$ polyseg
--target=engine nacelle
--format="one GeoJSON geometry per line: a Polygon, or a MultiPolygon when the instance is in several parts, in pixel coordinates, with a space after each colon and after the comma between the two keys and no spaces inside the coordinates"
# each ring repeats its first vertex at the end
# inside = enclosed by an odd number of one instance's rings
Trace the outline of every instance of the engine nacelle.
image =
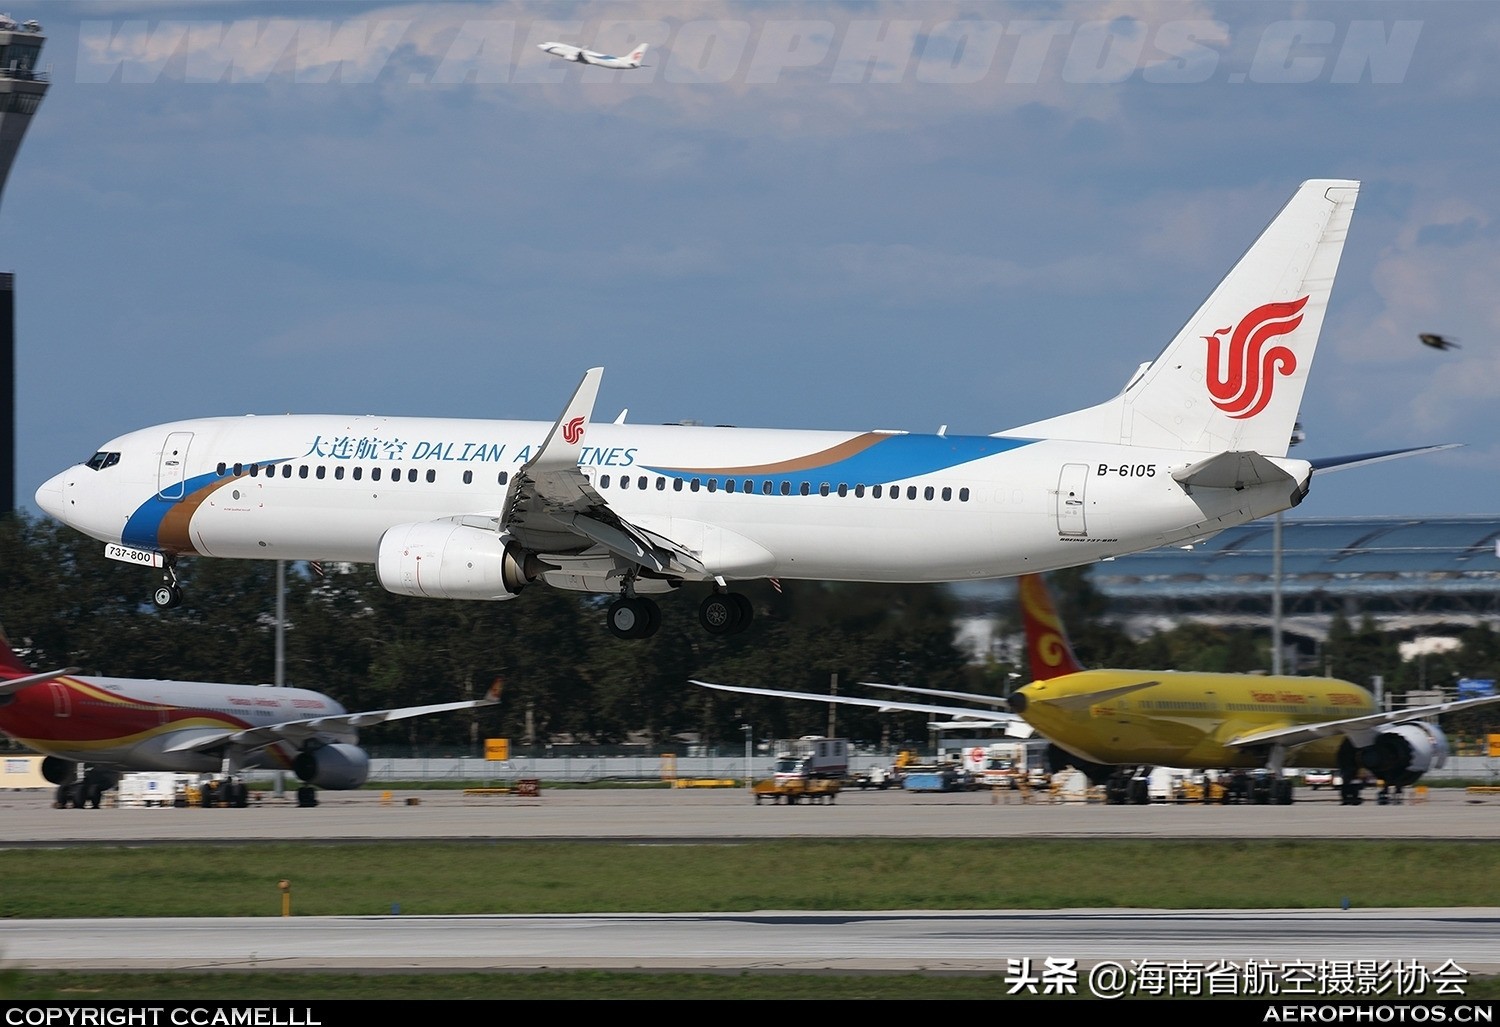
{"type": "Polygon", "coordinates": [[[302,750],[294,759],[293,771],[302,781],[321,788],[333,790],[346,790],[360,787],[368,779],[369,757],[367,752],[355,745],[344,743],[335,743],[302,750]]]}
{"type": "Polygon", "coordinates": [[[543,569],[539,561],[508,536],[447,520],[395,525],[386,531],[380,541],[377,566],[378,579],[385,590],[404,595],[432,598],[480,600],[507,600],[512,598],[543,569]]]}
{"type": "Polygon", "coordinates": [[[1450,753],[1447,737],[1437,726],[1422,722],[1413,722],[1380,729],[1373,744],[1358,751],[1360,762],[1386,784],[1401,786],[1414,784],[1426,771],[1443,767],[1450,753]]]}
{"type": "Polygon", "coordinates": [[[52,756],[47,756],[41,762],[41,772],[44,778],[51,784],[58,785],[75,781],[78,777],[78,766],[76,762],[62,759],[52,756]]]}

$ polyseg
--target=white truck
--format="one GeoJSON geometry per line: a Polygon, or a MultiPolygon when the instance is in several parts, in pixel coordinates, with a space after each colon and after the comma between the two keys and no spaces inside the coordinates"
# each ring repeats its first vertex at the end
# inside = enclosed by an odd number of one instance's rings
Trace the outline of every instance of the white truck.
{"type": "Polygon", "coordinates": [[[806,736],[802,738],[780,743],[773,770],[773,779],[778,782],[794,780],[844,780],[849,774],[849,744],[847,739],[834,739],[818,736],[806,736]]]}
{"type": "Polygon", "coordinates": [[[981,787],[1012,789],[1019,787],[1021,779],[1038,780],[1048,774],[1045,759],[1047,744],[1044,740],[1033,739],[990,743],[984,746],[974,745],[963,751],[963,766],[981,787]]]}

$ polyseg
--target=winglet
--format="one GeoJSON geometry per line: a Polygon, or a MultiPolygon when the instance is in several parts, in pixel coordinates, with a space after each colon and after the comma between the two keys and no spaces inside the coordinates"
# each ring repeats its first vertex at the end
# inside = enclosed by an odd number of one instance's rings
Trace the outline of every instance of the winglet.
{"type": "Polygon", "coordinates": [[[501,676],[497,676],[482,701],[486,704],[490,704],[499,703],[504,684],[504,678],[501,676]]]}
{"type": "Polygon", "coordinates": [[[596,366],[588,370],[563,412],[553,426],[537,454],[527,466],[528,470],[534,473],[575,468],[578,464],[604,369],[596,366]]]}

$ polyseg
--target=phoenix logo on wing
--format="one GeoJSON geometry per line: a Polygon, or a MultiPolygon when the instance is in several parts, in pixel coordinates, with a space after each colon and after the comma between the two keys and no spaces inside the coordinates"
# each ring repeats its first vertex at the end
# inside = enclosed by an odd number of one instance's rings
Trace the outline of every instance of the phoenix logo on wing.
{"type": "Polygon", "coordinates": [[[1234,419],[1251,418],[1264,409],[1271,399],[1276,374],[1289,375],[1296,370],[1297,361],[1292,349],[1279,345],[1265,348],[1270,340],[1294,331],[1302,321],[1301,311],[1309,296],[1297,300],[1265,304],[1251,311],[1235,326],[1225,327],[1204,338],[1209,343],[1207,358],[1208,388],[1214,405],[1234,419]],[[1232,330],[1227,354],[1222,352],[1223,336],[1232,330]]]}

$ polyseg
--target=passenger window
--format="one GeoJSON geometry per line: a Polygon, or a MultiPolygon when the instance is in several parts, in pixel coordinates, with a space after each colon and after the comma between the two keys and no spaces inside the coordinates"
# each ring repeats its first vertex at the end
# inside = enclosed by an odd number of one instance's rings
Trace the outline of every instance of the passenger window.
{"type": "Polygon", "coordinates": [[[762,489],[762,493],[768,496],[773,494],[773,483],[768,479],[763,484],[762,489]]]}
{"type": "Polygon", "coordinates": [[[711,494],[717,491],[717,478],[709,478],[707,482],[707,489],[711,494]]]}
{"type": "Polygon", "coordinates": [[[690,491],[697,492],[700,490],[700,479],[696,478],[691,479],[690,491]]]}
{"type": "Polygon", "coordinates": [[[414,483],[418,480],[418,474],[419,472],[417,468],[410,468],[408,471],[408,481],[414,483]]]}
{"type": "Polygon", "coordinates": [[[914,486],[908,486],[907,491],[907,499],[914,500],[917,498],[917,488],[914,486]]]}
{"type": "Polygon", "coordinates": [[[299,478],[306,479],[309,473],[309,469],[307,465],[299,465],[298,472],[299,478]]]}
{"type": "Polygon", "coordinates": [[[426,473],[426,481],[429,483],[434,483],[436,478],[435,469],[428,469],[426,473]]]}
{"type": "Polygon", "coordinates": [[[281,474],[283,478],[290,478],[292,475],[292,466],[289,464],[283,464],[281,468],[281,474]]]}
{"type": "Polygon", "coordinates": [[[810,483],[804,480],[800,485],[800,496],[808,496],[810,493],[810,483]]]}
{"type": "Polygon", "coordinates": [[[315,470],[315,475],[317,479],[321,480],[325,478],[326,474],[326,467],[323,465],[318,465],[315,470]]]}
{"type": "Polygon", "coordinates": [[[611,476],[607,474],[601,476],[600,483],[601,488],[609,488],[610,484],[611,476]]]}
{"type": "Polygon", "coordinates": [[[683,479],[675,478],[673,481],[673,491],[680,492],[683,488],[683,479]]]}
{"type": "Polygon", "coordinates": [[[784,496],[790,495],[791,490],[790,481],[783,480],[780,484],[780,494],[784,496]]]}
{"type": "Polygon", "coordinates": [[[656,479],[656,487],[658,491],[665,491],[666,479],[659,475],[656,479]]]}
{"type": "Polygon", "coordinates": [[[235,463],[233,467],[233,472],[235,476],[239,476],[242,472],[242,463],[235,463]]]}
{"type": "Polygon", "coordinates": [[[736,488],[736,484],[735,480],[731,478],[732,479],[726,479],[725,488],[727,493],[734,493],[736,488]]]}
{"type": "Polygon", "coordinates": [[[934,497],[934,489],[931,485],[924,488],[924,499],[931,501],[934,497]]]}
{"type": "Polygon", "coordinates": [[[381,481],[382,469],[377,466],[372,468],[371,475],[371,481],[381,481]]]}
{"type": "Polygon", "coordinates": [[[941,491],[941,499],[946,502],[951,500],[952,496],[952,491],[950,487],[944,487],[941,491]]]}
{"type": "Polygon", "coordinates": [[[865,486],[862,484],[856,484],[854,491],[856,498],[862,498],[865,493],[865,486]]]}
{"type": "Polygon", "coordinates": [[[345,468],[343,465],[335,466],[334,475],[335,480],[343,480],[345,473],[345,468]]]}
{"type": "Polygon", "coordinates": [[[837,492],[840,497],[847,497],[848,493],[848,488],[847,484],[841,482],[837,488],[837,492]]]}
{"type": "Polygon", "coordinates": [[[970,495],[970,490],[966,487],[960,489],[959,498],[961,502],[965,502],[969,501],[970,495]]]}
{"type": "Polygon", "coordinates": [[[472,484],[473,474],[472,470],[465,470],[463,476],[463,483],[467,485],[472,484]]]}
{"type": "Polygon", "coordinates": [[[219,476],[223,476],[226,472],[227,466],[223,461],[217,464],[216,472],[219,476]]]}
{"type": "Polygon", "coordinates": [[[500,471],[498,477],[498,484],[503,485],[507,484],[508,480],[508,472],[504,471],[500,471]]]}
{"type": "Polygon", "coordinates": [[[356,481],[361,480],[362,476],[362,466],[355,466],[352,471],[352,478],[356,481]]]}
{"type": "Polygon", "coordinates": [[[878,499],[882,497],[883,486],[878,484],[872,487],[871,492],[872,498],[878,499]]]}
{"type": "Polygon", "coordinates": [[[648,479],[646,475],[642,475],[637,478],[637,487],[643,490],[648,487],[648,479]]]}
{"type": "Polygon", "coordinates": [[[831,488],[829,483],[825,482],[820,484],[819,493],[820,495],[825,497],[830,495],[831,488]]]}
{"type": "Polygon", "coordinates": [[[259,464],[252,463],[249,467],[249,475],[252,477],[257,477],[259,464]]]}

